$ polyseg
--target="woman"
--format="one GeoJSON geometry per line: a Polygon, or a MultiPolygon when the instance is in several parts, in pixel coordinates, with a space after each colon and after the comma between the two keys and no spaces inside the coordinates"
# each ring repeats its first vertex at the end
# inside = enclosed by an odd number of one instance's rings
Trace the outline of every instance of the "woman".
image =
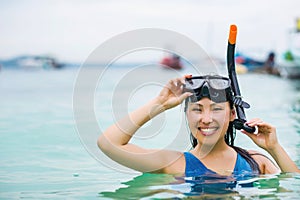
{"type": "Polygon", "coordinates": [[[189,176],[198,176],[204,174],[214,174],[227,175],[245,173],[250,173],[271,174],[280,172],[299,172],[298,168],[278,142],[275,128],[259,119],[254,119],[247,122],[249,126],[258,128],[257,134],[253,134],[241,131],[248,136],[260,147],[269,152],[276,162],[279,168],[270,160],[265,156],[254,151],[247,151],[241,148],[235,147],[233,143],[235,135],[234,129],[232,123],[236,116],[232,101],[232,92],[230,87],[230,83],[228,78],[217,76],[202,76],[200,77],[183,77],[170,80],[162,90],[159,95],[115,124],[109,127],[98,139],[98,146],[104,153],[112,159],[125,166],[141,172],[165,173],[189,176]],[[183,152],[161,149],[148,149],[129,143],[130,139],[141,126],[159,114],[182,103],[185,99],[185,110],[188,123],[191,133],[191,138],[193,149],[188,152],[183,152]]]}

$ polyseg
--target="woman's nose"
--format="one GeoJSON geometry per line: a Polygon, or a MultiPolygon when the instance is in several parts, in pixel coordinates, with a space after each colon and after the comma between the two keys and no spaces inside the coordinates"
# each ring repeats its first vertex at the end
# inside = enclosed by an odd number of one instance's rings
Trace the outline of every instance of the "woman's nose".
{"type": "Polygon", "coordinates": [[[212,113],[210,111],[206,111],[202,113],[201,118],[201,122],[207,124],[207,123],[211,123],[212,121],[212,113]]]}

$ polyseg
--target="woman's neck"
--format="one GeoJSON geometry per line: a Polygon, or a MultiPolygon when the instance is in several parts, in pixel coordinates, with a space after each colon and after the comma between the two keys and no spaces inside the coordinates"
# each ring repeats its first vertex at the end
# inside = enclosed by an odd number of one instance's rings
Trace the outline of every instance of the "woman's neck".
{"type": "Polygon", "coordinates": [[[198,158],[202,159],[208,156],[211,157],[217,157],[225,154],[226,152],[234,150],[231,147],[225,143],[225,141],[219,141],[219,142],[213,145],[201,144],[197,143],[199,144],[192,150],[195,155],[197,155],[198,158]]]}

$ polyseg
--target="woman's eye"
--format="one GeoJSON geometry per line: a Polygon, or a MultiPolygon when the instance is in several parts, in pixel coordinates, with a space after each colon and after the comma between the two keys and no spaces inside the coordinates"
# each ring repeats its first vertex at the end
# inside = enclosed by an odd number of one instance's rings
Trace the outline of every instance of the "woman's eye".
{"type": "Polygon", "coordinates": [[[219,111],[224,109],[220,107],[216,107],[212,109],[215,111],[219,111]]]}
{"type": "Polygon", "coordinates": [[[202,110],[199,108],[194,108],[191,110],[200,112],[202,110]]]}

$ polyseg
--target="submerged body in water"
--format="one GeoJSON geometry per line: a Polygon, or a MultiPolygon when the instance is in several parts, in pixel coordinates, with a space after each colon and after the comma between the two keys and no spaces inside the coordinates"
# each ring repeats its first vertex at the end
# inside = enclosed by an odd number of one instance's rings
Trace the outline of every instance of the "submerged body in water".
{"type": "Polygon", "coordinates": [[[180,177],[164,174],[150,174],[146,173],[136,177],[132,180],[123,183],[124,186],[114,191],[99,192],[99,196],[114,199],[122,198],[125,199],[139,199],[143,198],[147,199],[160,198],[187,198],[191,197],[196,198],[200,197],[202,198],[206,197],[215,198],[237,197],[242,198],[252,198],[263,197],[267,194],[270,198],[283,197],[292,197],[288,192],[289,188],[281,185],[280,182],[293,181],[295,185],[300,185],[300,181],[293,179],[291,174],[266,175],[262,176],[246,174],[241,174],[237,176],[223,176],[215,174],[205,175],[194,177],[180,177]]]}

